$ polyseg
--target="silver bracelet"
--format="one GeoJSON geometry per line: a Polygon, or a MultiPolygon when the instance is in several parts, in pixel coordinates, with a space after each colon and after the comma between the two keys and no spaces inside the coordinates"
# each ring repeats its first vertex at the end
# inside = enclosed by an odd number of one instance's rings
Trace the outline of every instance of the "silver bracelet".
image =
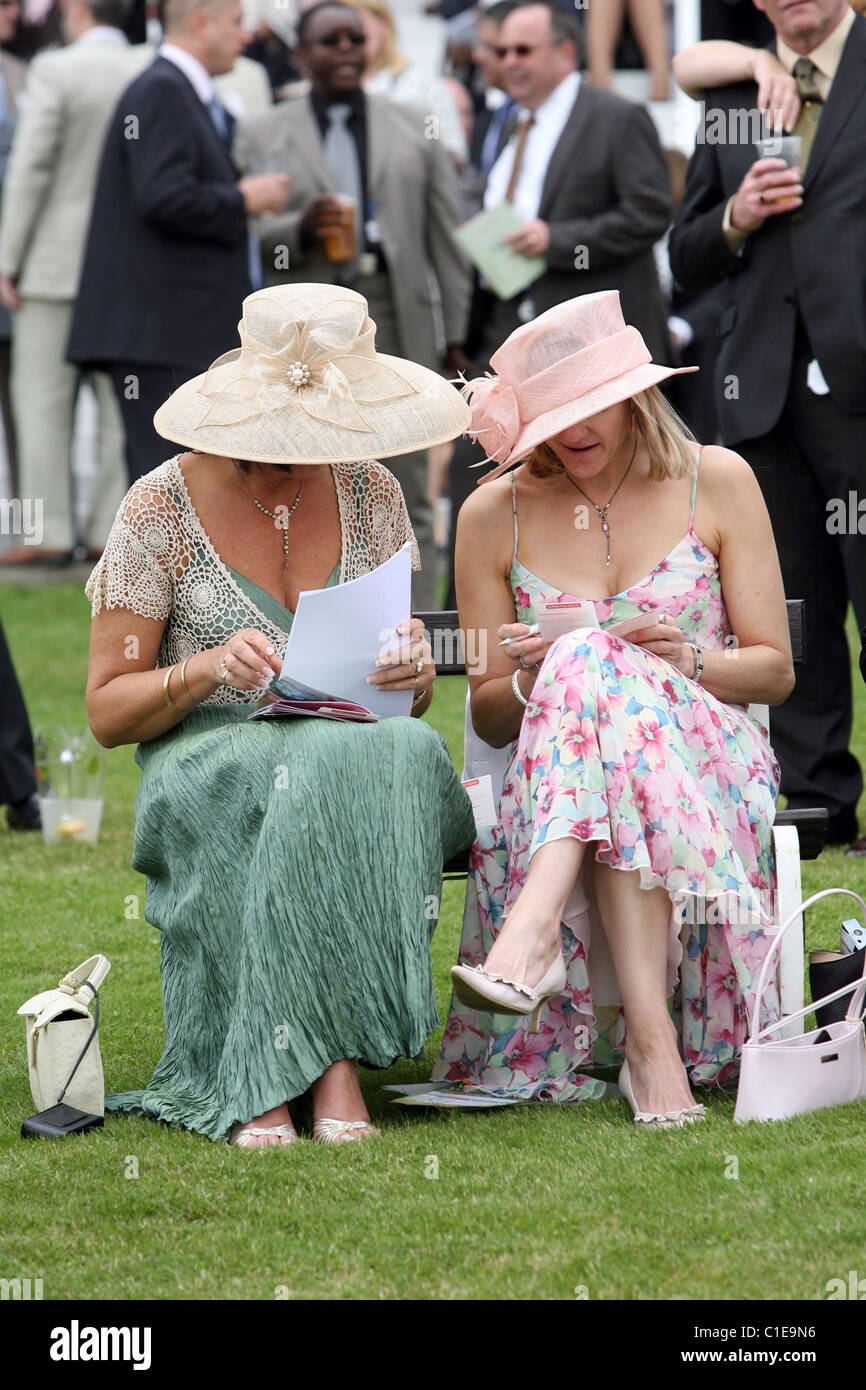
{"type": "Polygon", "coordinates": [[[520,688],[518,678],[519,673],[516,669],[512,676],[511,685],[515,696],[524,707],[528,706],[528,699],[525,698],[520,688]]]}
{"type": "Polygon", "coordinates": [[[700,683],[704,666],[703,648],[698,643],[694,642],[690,644],[694,653],[695,659],[695,666],[694,673],[692,678],[694,682],[700,683]]]}

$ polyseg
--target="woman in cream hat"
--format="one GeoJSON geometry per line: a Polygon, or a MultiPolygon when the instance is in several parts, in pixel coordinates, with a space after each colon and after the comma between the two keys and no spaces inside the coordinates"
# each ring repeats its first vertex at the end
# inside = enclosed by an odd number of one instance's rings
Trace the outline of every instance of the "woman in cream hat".
{"type": "Polygon", "coordinates": [[[452,1010],[435,1076],[523,1098],[573,1100],[603,1095],[603,1083],[580,1073],[580,1066],[623,1058],[620,1086],[643,1126],[668,1127],[700,1119],[682,1061],[700,1085],[732,1078],[756,978],[768,947],[774,882],[771,836],[779,774],[765,730],[745,706],[780,703],[794,684],[784,597],[772,533],[758,485],[744,460],[724,448],[697,446],[657,389],[670,370],[653,364],[638,331],[624,324],[617,292],[603,292],[562,303],[516,331],[490,360],[496,375],[470,383],[473,433],[497,465],[461,511],[457,541],[457,587],[462,626],[487,629],[490,660],[470,678],[473,729],[489,746],[511,748],[495,829],[481,829],[473,858],[479,916],[467,915],[452,1010]],[[678,974],[679,1041],[667,1007],[678,974]],[[551,642],[550,623],[558,618],[560,636],[551,642]]]}
{"type": "Polygon", "coordinates": [[[154,417],[157,431],[184,448],[135,484],[121,505],[103,557],[86,585],[93,612],[88,708],[92,730],[106,747],[135,742],[143,773],[136,808],[134,865],[148,877],[147,918],[161,933],[166,1049],[146,1089],[110,1096],[106,1108],[144,1114],[249,1148],[296,1139],[286,1103],[311,1091],[314,1137],[328,1143],[374,1134],[356,1075],[356,1058],[379,1068],[420,1051],[437,1018],[430,968],[428,903],[438,896],[443,860],[473,839],[473,814],[440,735],[416,718],[429,707],[435,671],[420,621],[405,617],[400,650],[370,654],[370,683],[414,693],[413,716],[359,726],[309,719],[246,722],[252,705],[278,671],[300,592],[351,580],[389,559],[413,537],[399,485],[374,455],[389,456],[449,439],[466,427],[468,409],[456,390],[433,372],[374,350],[374,328],[361,295],[332,286],[299,284],[262,290],[244,301],[240,348],[175,392],[154,417]]]}

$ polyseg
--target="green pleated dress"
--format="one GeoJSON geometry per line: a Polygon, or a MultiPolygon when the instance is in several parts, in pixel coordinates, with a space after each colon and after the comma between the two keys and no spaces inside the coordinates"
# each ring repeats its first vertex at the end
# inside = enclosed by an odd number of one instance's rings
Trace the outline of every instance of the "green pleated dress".
{"type": "MultiPolygon", "coordinates": [[[[384,1068],[401,1056],[417,1056],[438,1020],[429,954],[444,861],[474,840],[473,815],[442,736],[420,719],[392,718],[368,726],[309,719],[248,722],[249,706],[201,706],[167,735],[139,745],[135,756],[143,772],[136,805],[134,867],[147,876],[146,918],[160,930],[166,1048],[146,1089],[106,1096],[106,1110],[142,1114],[225,1141],[233,1127],[302,1094],[332,1062],[349,1057],[384,1068]]],[[[288,632],[294,615],[251,581],[231,570],[234,581],[276,627],[288,632]]],[[[327,582],[338,582],[339,565],[327,582]]]]}

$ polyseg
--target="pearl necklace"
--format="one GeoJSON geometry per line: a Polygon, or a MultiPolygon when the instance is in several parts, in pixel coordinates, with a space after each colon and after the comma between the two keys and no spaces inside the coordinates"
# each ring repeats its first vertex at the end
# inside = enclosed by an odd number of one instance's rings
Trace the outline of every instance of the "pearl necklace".
{"type": "Polygon", "coordinates": [[[247,494],[258,509],[273,520],[276,526],[283,530],[284,568],[289,569],[289,521],[297,508],[301,497],[302,483],[299,482],[298,491],[291,507],[288,511],[283,510],[283,514],[279,515],[265,507],[253,495],[247,494]]]}
{"type": "Polygon", "coordinates": [[[623,476],[607,503],[600,507],[587,495],[583,489],[566,471],[565,475],[570,483],[580,492],[593,507],[601,520],[602,530],[606,538],[607,546],[606,567],[610,567],[611,561],[610,536],[610,528],[607,519],[607,511],[627,478],[634,461],[637,449],[637,440],[636,438],[631,458],[623,476]]]}

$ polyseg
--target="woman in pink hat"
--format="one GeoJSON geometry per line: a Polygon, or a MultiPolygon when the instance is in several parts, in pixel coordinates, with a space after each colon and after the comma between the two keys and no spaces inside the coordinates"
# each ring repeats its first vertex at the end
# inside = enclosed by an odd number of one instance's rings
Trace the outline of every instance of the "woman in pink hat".
{"type": "Polygon", "coordinates": [[[461,626],[487,632],[487,660],[470,673],[471,715],[476,735],[494,748],[511,748],[495,827],[480,829],[471,861],[479,914],[467,910],[460,964],[452,969],[455,997],[435,1076],[511,1097],[568,1101],[604,1095],[604,1085],[579,1069],[624,1058],[619,1083],[640,1125],[670,1128],[702,1117],[686,1076],[703,1085],[732,1080],[760,967],[769,944],[774,880],[771,833],[779,774],[765,728],[746,706],[783,702],[794,682],[783,589],[772,531],[757,483],[744,459],[722,447],[699,447],[657,388],[672,370],[654,365],[638,331],[624,324],[616,291],[563,302],[512,334],[490,361],[497,375],[468,383],[473,415],[470,429],[497,465],[459,515],[456,567],[461,626]],[[667,1004],[675,988],[679,1038],[667,1004]]]}

